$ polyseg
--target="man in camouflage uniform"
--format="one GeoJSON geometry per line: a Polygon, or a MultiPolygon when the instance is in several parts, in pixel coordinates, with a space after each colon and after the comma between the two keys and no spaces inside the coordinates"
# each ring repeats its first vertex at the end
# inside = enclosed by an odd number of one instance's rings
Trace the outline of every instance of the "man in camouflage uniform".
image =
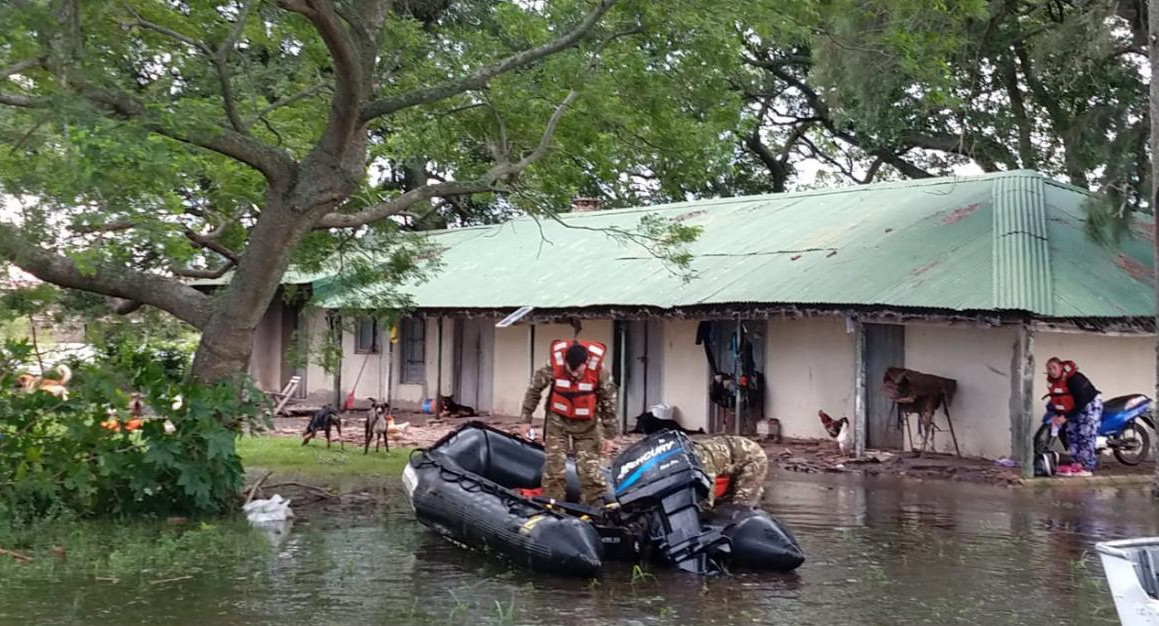
{"type": "MultiPolygon", "coordinates": [[[[756,506],[761,500],[768,467],[768,457],[759,444],[745,437],[731,436],[726,435],[693,442],[693,450],[705,472],[711,477],[726,476],[730,479],[728,492],[722,497],[721,501],[750,506],[756,506]]],[[[707,501],[707,507],[712,508],[715,503],[715,489],[711,489],[707,501]]]]}
{"type": "Polygon", "coordinates": [[[552,362],[535,372],[522,404],[523,436],[527,435],[544,390],[550,390],[544,427],[545,447],[545,463],[542,478],[543,496],[561,501],[565,499],[565,471],[567,454],[574,446],[578,476],[581,484],[582,502],[599,507],[606,492],[606,482],[599,472],[601,453],[611,454],[616,433],[616,387],[606,369],[602,367],[604,345],[593,342],[556,342],[552,344],[552,362]],[[583,395],[573,407],[571,400],[583,395]]]}

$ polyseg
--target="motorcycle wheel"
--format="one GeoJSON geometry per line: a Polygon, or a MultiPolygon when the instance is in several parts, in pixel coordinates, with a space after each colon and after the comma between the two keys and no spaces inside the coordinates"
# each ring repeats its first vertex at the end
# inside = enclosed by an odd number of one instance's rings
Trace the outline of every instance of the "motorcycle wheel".
{"type": "Polygon", "coordinates": [[[1116,439],[1120,446],[1128,446],[1129,450],[1117,446],[1113,449],[1113,453],[1117,460],[1125,465],[1134,466],[1149,458],[1150,438],[1146,428],[1135,421],[1131,422],[1116,439]]]}

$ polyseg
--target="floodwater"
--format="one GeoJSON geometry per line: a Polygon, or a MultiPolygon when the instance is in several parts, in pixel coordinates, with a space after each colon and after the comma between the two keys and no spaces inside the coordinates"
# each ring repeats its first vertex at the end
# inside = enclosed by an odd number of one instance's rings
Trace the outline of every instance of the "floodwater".
{"type": "Polygon", "coordinates": [[[298,522],[269,555],[250,563],[208,564],[191,579],[154,587],[143,581],[0,581],[0,624],[200,624],[211,625],[518,624],[611,625],[676,624],[774,624],[813,625],[878,624],[1082,625],[1119,623],[1093,545],[1098,540],[1159,534],[1159,514],[1143,488],[1064,489],[1040,490],[852,476],[776,474],[766,494],[766,507],[797,534],[809,560],[794,574],[741,574],[709,581],[656,569],[633,579],[633,568],[616,564],[597,581],[543,577],[452,546],[418,525],[397,494],[381,512],[314,517],[309,524],[298,522]]]}

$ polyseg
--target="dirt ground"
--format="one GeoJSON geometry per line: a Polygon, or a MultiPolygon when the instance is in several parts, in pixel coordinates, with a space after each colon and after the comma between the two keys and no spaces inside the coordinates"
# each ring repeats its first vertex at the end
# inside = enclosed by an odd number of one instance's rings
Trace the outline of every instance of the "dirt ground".
{"type": "MultiPolygon", "coordinates": [[[[919,479],[946,480],[1007,486],[1023,485],[1019,467],[1005,467],[993,460],[967,457],[959,458],[950,454],[927,454],[920,457],[905,451],[868,450],[865,457],[858,459],[841,455],[834,441],[786,439],[779,443],[762,442],[773,469],[787,472],[828,473],[860,472],[869,475],[881,475],[919,479]]],[[[394,412],[396,424],[409,423],[406,434],[391,444],[412,447],[427,447],[468,421],[478,420],[504,430],[514,431],[520,424],[518,418],[506,417],[441,418],[420,412],[394,412]]],[[[1148,462],[1135,467],[1124,466],[1111,457],[1105,457],[1095,478],[1139,478],[1154,475],[1154,465],[1148,462]]],[[[366,410],[343,412],[343,440],[361,446],[366,410]]],[[[300,436],[309,420],[308,416],[275,418],[274,436],[300,436]]],[[[642,437],[638,435],[624,435],[617,438],[617,447],[621,450],[642,437]]],[[[1091,479],[1059,478],[1042,480],[1088,481],[1091,479]]],[[[694,439],[705,436],[695,434],[694,439]]]]}

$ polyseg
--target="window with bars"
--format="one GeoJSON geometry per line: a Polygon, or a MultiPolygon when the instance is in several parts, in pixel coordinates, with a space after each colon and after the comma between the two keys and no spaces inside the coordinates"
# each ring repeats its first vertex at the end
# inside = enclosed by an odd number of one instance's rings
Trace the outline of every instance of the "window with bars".
{"type": "Polygon", "coordinates": [[[405,384],[422,384],[425,379],[425,343],[426,325],[424,320],[420,318],[406,318],[400,322],[400,344],[401,360],[400,383],[405,384]]]}
{"type": "Polygon", "coordinates": [[[358,354],[371,354],[379,352],[378,329],[377,319],[370,317],[359,317],[357,323],[355,342],[355,352],[358,354]]]}

